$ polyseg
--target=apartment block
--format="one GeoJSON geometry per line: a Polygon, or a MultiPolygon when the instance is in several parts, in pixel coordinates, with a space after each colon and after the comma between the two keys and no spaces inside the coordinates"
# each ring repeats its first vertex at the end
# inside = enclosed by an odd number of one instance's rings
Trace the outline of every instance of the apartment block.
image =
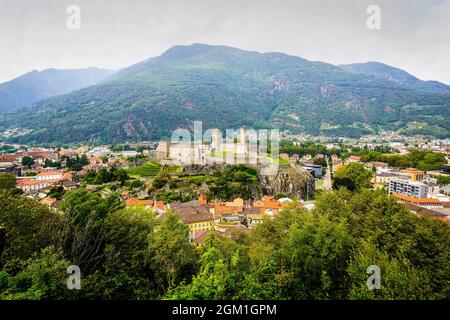
{"type": "Polygon", "coordinates": [[[415,198],[426,198],[428,193],[428,186],[423,183],[415,181],[410,181],[394,179],[389,182],[389,194],[400,194],[415,198]]]}

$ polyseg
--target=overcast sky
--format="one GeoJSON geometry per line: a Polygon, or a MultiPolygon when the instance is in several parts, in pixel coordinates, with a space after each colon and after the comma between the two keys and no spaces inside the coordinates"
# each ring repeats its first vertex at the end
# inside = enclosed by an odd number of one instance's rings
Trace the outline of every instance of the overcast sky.
{"type": "Polygon", "coordinates": [[[437,80],[450,84],[450,0],[234,0],[34,0],[0,0],[0,82],[6,81],[34,69],[57,68],[78,68],[92,66],[111,68],[120,68],[160,54],[173,45],[197,43],[220,44],[262,52],[277,51],[299,56],[311,60],[318,60],[336,64],[372,61],[378,61],[402,68],[422,79],[437,80]],[[378,5],[381,9],[381,30],[369,30],[366,25],[368,16],[366,12],[368,5],[378,5]],[[66,11],[69,5],[78,5],[81,10],[81,30],[69,30],[65,24],[69,15],[66,11]]]}

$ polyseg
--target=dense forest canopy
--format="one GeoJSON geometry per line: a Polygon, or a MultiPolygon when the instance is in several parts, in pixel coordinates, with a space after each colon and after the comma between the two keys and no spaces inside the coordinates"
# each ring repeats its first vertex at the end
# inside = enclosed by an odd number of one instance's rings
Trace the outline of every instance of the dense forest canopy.
{"type": "Polygon", "coordinates": [[[55,213],[31,199],[15,195],[9,188],[3,188],[0,197],[0,224],[6,231],[4,250],[0,254],[0,299],[311,299],[441,299],[450,297],[450,229],[445,223],[413,215],[402,205],[391,199],[383,192],[364,189],[362,185],[353,192],[341,187],[338,191],[324,191],[317,198],[315,208],[309,212],[294,205],[285,209],[273,220],[267,219],[250,234],[238,233],[229,238],[212,233],[199,249],[189,242],[188,229],[176,213],[166,215],[163,221],[158,220],[152,211],[137,207],[125,208],[114,193],[106,197],[83,189],[68,192],[63,198],[62,213],[55,213]],[[66,268],[74,264],[80,266],[82,278],[81,290],[68,290],[66,268]],[[381,268],[381,290],[368,290],[366,270],[372,264],[381,268]]]}
{"type": "Polygon", "coordinates": [[[330,64],[311,61],[281,53],[261,53],[245,51],[230,47],[196,44],[189,46],[175,46],[160,56],[121,70],[100,84],[60,96],[41,101],[31,107],[12,114],[0,116],[0,131],[10,128],[30,129],[6,140],[13,142],[34,143],[123,143],[129,141],[155,140],[169,137],[175,128],[191,128],[193,121],[202,121],[204,128],[218,128],[223,130],[244,125],[255,129],[275,127],[297,133],[302,132],[318,135],[358,137],[365,134],[376,133],[383,129],[396,130],[406,135],[424,134],[442,138],[449,136],[450,128],[449,114],[450,100],[450,91],[428,91],[410,87],[369,74],[351,72],[330,64]]]}

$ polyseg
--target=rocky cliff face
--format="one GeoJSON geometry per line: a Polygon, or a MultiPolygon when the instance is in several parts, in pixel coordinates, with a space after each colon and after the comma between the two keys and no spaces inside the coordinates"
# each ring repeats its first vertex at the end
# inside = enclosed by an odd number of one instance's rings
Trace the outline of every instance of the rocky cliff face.
{"type": "MultiPolygon", "coordinates": [[[[285,194],[289,197],[294,197],[298,199],[304,199],[313,195],[315,188],[315,182],[313,177],[305,170],[296,166],[292,165],[287,167],[280,167],[276,174],[268,175],[258,174],[257,178],[258,180],[251,188],[252,198],[259,199],[264,195],[274,195],[281,193],[285,194]]],[[[224,169],[230,165],[224,165],[212,164],[210,165],[196,165],[186,166],[184,169],[184,174],[213,174],[224,169]]]]}
{"type": "Polygon", "coordinates": [[[290,197],[295,197],[299,199],[309,197],[314,194],[315,186],[314,178],[305,170],[299,167],[293,166],[285,167],[281,167],[275,175],[269,176],[261,176],[264,187],[267,194],[274,195],[281,193],[285,194],[290,197]]]}

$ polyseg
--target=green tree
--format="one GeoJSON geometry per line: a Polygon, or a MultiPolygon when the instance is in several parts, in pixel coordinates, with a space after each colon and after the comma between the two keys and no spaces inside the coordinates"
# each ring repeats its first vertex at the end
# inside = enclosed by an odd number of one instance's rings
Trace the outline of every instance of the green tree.
{"type": "Polygon", "coordinates": [[[159,298],[158,293],[155,289],[155,281],[142,275],[131,272],[125,268],[112,268],[107,266],[103,269],[97,270],[92,274],[87,275],[82,283],[82,287],[77,296],[82,299],[99,300],[142,300],[155,299],[159,298]]]}
{"type": "Polygon", "coordinates": [[[316,158],[318,157],[314,158],[313,163],[316,165],[321,165],[322,167],[326,167],[327,165],[326,159],[324,157],[316,158]]]}
{"type": "MultiPolygon", "coordinates": [[[[404,206],[380,191],[364,190],[352,193],[344,189],[332,192],[326,191],[316,200],[316,205],[313,211],[318,215],[326,214],[334,221],[345,219],[349,226],[349,230],[355,242],[355,250],[362,250],[367,241],[391,260],[406,267],[415,269],[418,276],[430,285],[432,294],[428,295],[428,298],[444,298],[450,296],[450,266],[447,262],[450,255],[450,230],[447,224],[427,217],[419,217],[410,213],[404,206]]],[[[421,295],[425,295],[426,291],[422,291],[421,295]]],[[[400,298],[403,293],[399,293],[400,298]]]]}
{"type": "Polygon", "coordinates": [[[168,181],[169,188],[171,189],[175,189],[177,188],[177,184],[176,181],[175,181],[171,179],[168,181]]]}
{"type": "Polygon", "coordinates": [[[105,261],[101,268],[96,270],[96,272],[88,276],[84,282],[81,294],[84,298],[93,299],[152,299],[156,298],[158,294],[152,266],[145,263],[149,235],[153,233],[156,223],[155,213],[140,207],[132,207],[118,210],[108,215],[105,221],[104,230],[105,245],[104,249],[105,261]]]}
{"type": "Polygon", "coordinates": [[[144,260],[148,245],[148,236],[153,233],[157,222],[155,213],[142,207],[128,207],[116,211],[108,215],[105,221],[104,230],[105,244],[106,264],[117,267],[128,268],[141,268],[144,260]]]}
{"type": "Polygon", "coordinates": [[[159,176],[157,177],[155,177],[152,182],[152,186],[154,190],[157,190],[163,187],[166,183],[166,182],[163,177],[159,176]]]}
{"type": "Polygon", "coordinates": [[[345,278],[347,265],[346,260],[349,254],[352,244],[346,221],[334,221],[327,215],[318,215],[311,213],[306,213],[303,209],[299,209],[294,206],[282,211],[273,221],[269,220],[258,226],[251,237],[250,246],[250,255],[255,276],[266,288],[270,287],[274,293],[274,297],[279,296],[285,299],[328,299],[345,297],[346,291],[346,285],[345,278]]]}
{"type": "Polygon", "coordinates": [[[65,193],[65,191],[63,187],[61,186],[57,186],[55,187],[51,187],[53,188],[49,191],[48,196],[51,197],[55,198],[59,200],[62,198],[65,193]]]}
{"type": "Polygon", "coordinates": [[[7,173],[0,173],[0,190],[3,189],[14,189],[16,186],[16,179],[15,175],[7,173]]]}
{"type": "Polygon", "coordinates": [[[28,168],[29,168],[35,163],[33,159],[31,157],[27,156],[26,156],[24,157],[23,157],[21,162],[23,166],[27,167],[28,168]]]}
{"type": "Polygon", "coordinates": [[[190,243],[189,234],[189,230],[187,226],[181,222],[178,214],[168,213],[165,217],[161,225],[156,229],[155,233],[149,236],[149,243],[148,247],[147,260],[155,269],[156,276],[160,289],[164,292],[168,289],[173,287],[184,280],[189,280],[195,271],[197,266],[198,258],[196,249],[190,243]]]}
{"type": "Polygon", "coordinates": [[[350,285],[349,296],[350,299],[390,300],[393,299],[397,300],[402,299],[412,300],[419,299],[426,299],[432,297],[432,288],[430,285],[430,280],[425,272],[421,271],[413,266],[404,254],[400,253],[393,257],[378,248],[369,242],[364,242],[360,248],[355,252],[348,268],[349,280],[350,285]],[[374,289],[370,290],[367,285],[367,280],[370,275],[366,271],[369,266],[376,266],[380,268],[380,289],[374,289]]]}
{"type": "Polygon", "coordinates": [[[90,192],[85,189],[80,189],[69,192],[63,201],[61,208],[64,213],[61,219],[61,225],[58,238],[57,249],[62,253],[63,257],[78,265],[88,272],[92,271],[102,263],[104,257],[103,254],[104,244],[103,228],[104,222],[109,213],[111,213],[123,207],[123,206],[116,194],[103,198],[96,193],[90,192]]]}
{"type": "Polygon", "coordinates": [[[333,188],[338,189],[344,187],[351,191],[364,189],[370,187],[370,181],[372,177],[372,172],[366,169],[363,164],[357,163],[349,163],[338,168],[334,175],[333,180],[333,188]]]}
{"type": "Polygon", "coordinates": [[[57,216],[50,212],[48,208],[31,199],[14,195],[10,193],[0,191],[0,225],[4,227],[6,235],[3,253],[1,257],[1,262],[6,269],[14,269],[24,260],[28,259],[34,253],[52,243],[53,232],[58,220],[57,216]]]}
{"type": "Polygon", "coordinates": [[[66,283],[67,275],[66,270],[71,263],[61,258],[51,246],[44,249],[38,254],[27,260],[25,268],[14,275],[7,274],[6,272],[0,272],[0,290],[0,299],[13,300],[43,300],[68,299],[72,295],[67,288],[66,283]]]}
{"type": "Polygon", "coordinates": [[[435,170],[440,170],[445,163],[446,163],[446,159],[444,154],[442,153],[428,152],[427,153],[423,155],[423,159],[418,161],[417,165],[416,167],[420,170],[426,171],[435,170]]]}
{"type": "Polygon", "coordinates": [[[442,175],[437,177],[437,184],[441,186],[445,185],[450,184],[450,176],[444,176],[442,175]]]}
{"type": "Polygon", "coordinates": [[[169,291],[165,298],[172,299],[209,299],[263,299],[274,298],[273,292],[266,292],[267,286],[262,286],[251,273],[250,264],[250,259],[248,253],[248,238],[243,234],[237,238],[227,238],[211,233],[205,241],[201,250],[202,253],[200,270],[194,277],[191,283],[183,283],[169,291]]]}
{"type": "Polygon", "coordinates": [[[132,189],[137,189],[141,188],[144,184],[142,181],[138,180],[134,180],[130,182],[129,183],[129,187],[132,189]]]}
{"type": "Polygon", "coordinates": [[[282,252],[284,258],[292,273],[292,281],[288,289],[291,296],[295,299],[329,299],[344,298],[345,289],[347,284],[345,280],[346,270],[346,257],[348,257],[352,243],[346,222],[343,220],[339,222],[331,221],[327,216],[317,217],[309,213],[302,225],[292,225],[289,230],[286,246],[282,252]]]}

